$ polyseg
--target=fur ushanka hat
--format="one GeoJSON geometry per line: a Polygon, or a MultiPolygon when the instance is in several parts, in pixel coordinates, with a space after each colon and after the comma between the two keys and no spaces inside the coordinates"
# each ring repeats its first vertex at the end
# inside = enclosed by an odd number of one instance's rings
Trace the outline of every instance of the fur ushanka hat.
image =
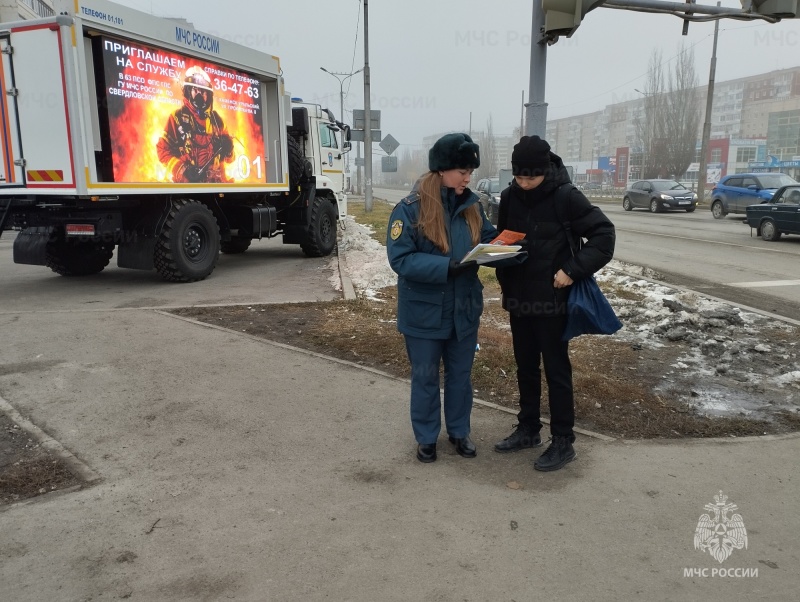
{"type": "Polygon", "coordinates": [[[468,135],[461,133],[453,133],[444,136],[437,140],[429,152],[429,171],[444,171],[452,169],[474,169],[480,166],[479,146],[468,135]]]}

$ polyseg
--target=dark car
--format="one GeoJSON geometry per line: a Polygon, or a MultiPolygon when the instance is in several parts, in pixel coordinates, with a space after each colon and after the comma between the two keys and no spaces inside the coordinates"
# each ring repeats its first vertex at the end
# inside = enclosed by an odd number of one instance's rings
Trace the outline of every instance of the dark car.
{"type": "Polygon", "coordinates": [[[500,197],[500,185],[499,178],[485,178],[478,181],[475,191],[478,195],[487,217],[493,225],[497,225],[500,197]]]}
{"type": "Polygon", "coordinates": [[[623,209],[630,212],[633,208],[647,208],[654,213],[670,210],[683,210],[690,214],[695,210],[698,198],[696,194],[677,181],[670,179],[653,179],[638,181],[629,186],[626,190],[623,197],[623,209]]]}
{"type": "Polygon", "coordinates": [[[756,228],[758,234],[764,241],[777,241],[782,234],[800,234],[800,184],[781,187],[769,201],[765,201],[760,204],[747,206],[746,211],[746,222],[752,228],[756,228]]]}
{"type": "Polygon", "coordinates": [[[723,219],[728,213],[745,214],[747,206],[770,200],[777,189],[797,183],[794,179],[784,173],[773,172],[769,173],[746,173],[734,174],[723,177],[711,191],[711,211],[715,219],[723,219]]]}

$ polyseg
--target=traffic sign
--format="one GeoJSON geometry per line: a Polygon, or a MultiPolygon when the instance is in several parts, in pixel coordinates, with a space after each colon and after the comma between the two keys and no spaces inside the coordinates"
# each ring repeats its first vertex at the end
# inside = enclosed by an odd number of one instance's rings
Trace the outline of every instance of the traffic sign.
{"type": "Polygon", "coordinates": [[[390,134],[386,134],[388,135],[379,143],[380,148],[390,155],[396,150],[399,144],[390,134]]]}

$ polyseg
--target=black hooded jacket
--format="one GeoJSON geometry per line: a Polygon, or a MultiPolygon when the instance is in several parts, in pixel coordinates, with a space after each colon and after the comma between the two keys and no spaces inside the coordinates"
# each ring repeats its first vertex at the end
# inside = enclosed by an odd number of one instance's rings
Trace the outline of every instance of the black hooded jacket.
{"type": "Polygon", "coordinates": [[[615,229],[613,223],[576,188],[569,186],[569,195],[556,194],[556,190],[563,184],[570,184],[570,178],[561,158],[551,152],[551,169],[547,171],[544,181],[534,189],[525,191],[512,180],[512,184],[501,193],[497,226],[498,231],[509,230],[525,233],[528,244],[528,259],[524,263],[510,267],[497,268],[496,272],[503,294],[503,308],[517,316],[552,316],[565,314],[569,287],[558,289],[553,286],[553,278],[560,268],[575,281],[590,276],[607,264],[612,259],[615,245],[615,229]],[[582,248],[573,257],[562,222],[569,221],[574,239],[585,238],[582,248]],[[564,207],[556,208],[557,199],[567,200],[564,207]]]}

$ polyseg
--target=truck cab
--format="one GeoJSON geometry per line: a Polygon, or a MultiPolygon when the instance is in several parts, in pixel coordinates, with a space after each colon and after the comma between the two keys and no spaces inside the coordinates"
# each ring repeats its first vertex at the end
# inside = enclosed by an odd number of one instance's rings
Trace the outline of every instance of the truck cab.
{"type": "Polygon", "coordinates": [[[331,111],[317,104],[305,103],[298,99],[292,99],[292,126],[288,130],[300,147],[304,160],[310,165],[311,171],[316,181],[316,194],[335,198],[340,220],[347,214],[345,155],[351,149],[350,137],[350,127],[337,120],[331,111]]]}

